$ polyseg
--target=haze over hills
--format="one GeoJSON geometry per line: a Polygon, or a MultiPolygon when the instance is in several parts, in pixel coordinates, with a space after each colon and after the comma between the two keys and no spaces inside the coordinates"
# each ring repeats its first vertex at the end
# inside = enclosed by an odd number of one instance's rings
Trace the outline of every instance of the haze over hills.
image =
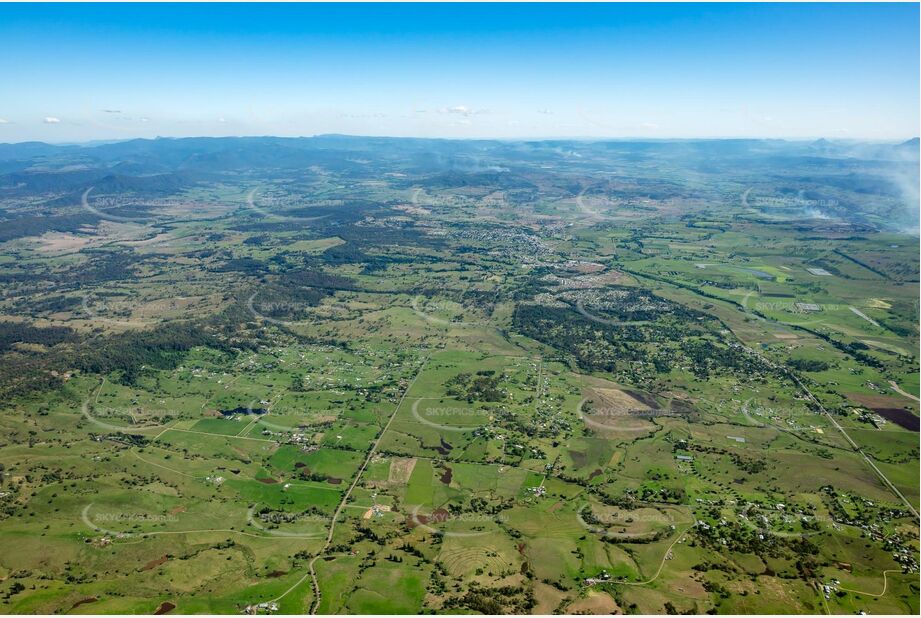
{"type": "Polygon", "coordinates": [[[805,208],[799,215],[831,216],[888,229],[918,232],[918,137],[902,142],[743,140],[453,140],[322,135],[302,138],[252,137],[140,139],[89,145],[51,145],[42,143],[0,144],[0,191],[10,196],[49,191],[59,192],[55,199],[74,199],[91,184],[99,191],[139,191],[169,193],[230,174],[310,169],[313,165],[362,178],[389,171],[388,166],[398,165],[415,174],[432,175],[426,182],[463,182],[464,175],[496,174],[495,181],[504,184],[526,182],[524,177],[549,165],[587,173],[598,168],[597,157],[603,157],[606,174],[629,173],[657,186],[653,191],[658,197],[713,197],[712,189],[671,186],[663,180],[656,165],[664,166],[669,173],[690,173],[696,178],[736,184],[740,192],[752,186],[760,197],[797,197],[805,208]]]}

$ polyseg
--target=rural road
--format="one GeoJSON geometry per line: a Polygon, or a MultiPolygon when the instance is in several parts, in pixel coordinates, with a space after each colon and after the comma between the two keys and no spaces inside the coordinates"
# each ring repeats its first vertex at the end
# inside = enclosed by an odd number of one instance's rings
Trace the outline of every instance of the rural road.
{"type": "Polygon", "coordinates": [[[309,612],[312,615],[316,613],[321,601],[321,593],[314,566],[316,562],[331,545],[336,523],[352,492],[359,482],[364,471],[376,452],[379,445],[403,404],[412,387],[425,368],[428,358],[426,357],[412,380],[407,386],[393,413],[373,444],[360,468],[356,474],[355,478],[344,495],[332,517],[330,529],[323,547],[311,561],[308,565],[308,572],[283,593],[269,603],[277,603],[303,583],[307,578],[311,578],[315,596],[309,612]]]}
{"type": "Polygon", "coordinates": [[[917,402],[921,403],[921,399],[918,397],[906,392],[901,389],[895,381],[890,380],[889,383],[893,391],[903,396],[911,399],[917,402]]]}

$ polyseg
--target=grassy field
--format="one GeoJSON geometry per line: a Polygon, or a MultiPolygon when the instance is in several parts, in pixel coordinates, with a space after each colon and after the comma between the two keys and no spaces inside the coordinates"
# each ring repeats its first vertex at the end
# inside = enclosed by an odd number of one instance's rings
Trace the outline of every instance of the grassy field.
{"type": "Polygon", "coordinates": [[[680,172],[625,178],[620,189],[595,184],[595,174],[576,166],[553,173],[531,170],[518,188],[415,176],[314,174],[291,179],[242,178],[204,184],[179,195],[201,211],[154,210],[152,222],[68,232],[78,239],[32,236],[0,243],[0,267],[16,285],[1,301],[4,358],[17,374],[55,378],[47,387],[9,391],[0,419],[0,612],[19,613],[310,613],[849,613],[918,613],[918,259],[913,238],[809,220],[780,224],[759,209],[739,207],[735,181],[711,187],[707,203],[683,197],[657,199],[647,187],[683,182],[680,172]],[[29,288],[25,269],[80,282],[54,289],[29,288]],[[297,207],[285,200],[305,194],[317,204],[297,207]],[[20,330],[24,307],[36,332],[20,330]],[[350,205],[343,210],[319,205],[324,199],[350,205]]]}

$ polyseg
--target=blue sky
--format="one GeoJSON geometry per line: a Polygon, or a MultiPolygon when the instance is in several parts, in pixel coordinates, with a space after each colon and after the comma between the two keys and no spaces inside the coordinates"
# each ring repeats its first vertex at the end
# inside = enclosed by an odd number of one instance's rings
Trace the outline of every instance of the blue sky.
{"type": "Polygon", "coordinates": [[[58,142],[138,137],[208,135],[310,135],[322,133],[447,137],[745,137],[905,139],[919,134],[919,4],[741,4],[551,5],[547,4],[401,5],[0,5],[0,12],[0,142],[35,140],[58,142]]]}

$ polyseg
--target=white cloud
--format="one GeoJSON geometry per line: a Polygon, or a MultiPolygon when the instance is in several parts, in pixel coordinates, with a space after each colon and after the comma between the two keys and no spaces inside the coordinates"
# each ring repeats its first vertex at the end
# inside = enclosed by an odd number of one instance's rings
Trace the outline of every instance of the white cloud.
{"type": "Polygon", "coordinates": [[[641,123],[640,127],[644,129],[651,130],[657,130],[660,128],[658,124],[649,122],[643,122],[645,123],[641,123]]]}
{"type": "Polygon", "coordinates": [[[3,118],[0,118],[0,125],[7,124],[9,124],[9,121],[3,118]]]}
{"type": "Polygon", "coordinates": [[[456,106],[441,108],[435,111],[442,114],[450,114],[459,115],[467,117],[474,115],[488,113],[488,110],[482,109],[475,110],[465,105],[456,105],[456,106]]]}
{"type": "Polygon", "coordinates": [[[226,123],[227,121],[224,117],[220,117],[218,120],[219,123],[226,123]]]}
{"type": "Polygon", "coordinates": [[[58,124],[62,121],[59,118],[55,117],[49,117],[51,116],[43,118],[43,122],[46,124],[58,124]]]}
{"type": "Polygon", "coordinates": [[[539,114],[551,115],[555,112],[549,109],[544,108],[546,109],[541,109],[537,110],[539,114]]]}
{"type": "Polygon", "coordinates": [[[471,114],[471,110],[466,106],[462,105],[455,106],[446,108],[441,108],[437,111],[443,114],[458,114],[462,115],[467,116],[471,114]]]}
{"type": "Polygon", "coordinates": [[[115,109],[103,109],[102,111],[106,113],[113,114],[122,114],[121,110],[115,109]]]}

